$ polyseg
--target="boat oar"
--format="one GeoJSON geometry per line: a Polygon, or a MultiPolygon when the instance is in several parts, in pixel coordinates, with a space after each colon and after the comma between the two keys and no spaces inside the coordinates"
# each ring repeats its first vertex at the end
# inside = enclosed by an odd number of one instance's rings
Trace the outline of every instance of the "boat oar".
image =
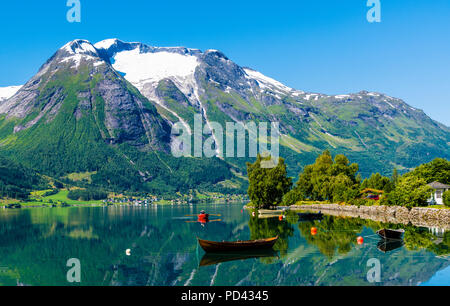
{"type": "MultiPolygon", "coordinates": [[[[219,216],[220,218],[221,214],[207,214],[210,216],[219,216]]],[[[197,215],[184,215],[187,216],[199,216],[197,215]]]]}
{"type": "MultiPolygon", "coordinates": [[[[220,222],[223,220],[219,219],[214,219],[216,220],[209,220],[205,223],[216,222],[220,222]]],[[[187,223],[200,223],[198,222],[202,223],[200,221],[196,220],[197,221],[192,220],[190,221],[184,221],[187,223]]]]}

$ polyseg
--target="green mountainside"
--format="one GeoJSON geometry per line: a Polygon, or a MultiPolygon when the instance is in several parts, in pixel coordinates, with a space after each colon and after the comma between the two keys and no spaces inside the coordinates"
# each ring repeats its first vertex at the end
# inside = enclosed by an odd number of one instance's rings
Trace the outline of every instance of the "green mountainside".
{"type": "Polygon", "coordinates": [[[246,170],[245,163],[255,161],[252,157],[196,158],[175,158],[171,153],[171,126],[180,121],[193,128],[194,114],[201,114],[204,127],[218,121],[225,129],[226,123],[280,122],[280,155],[285,158],[291,176],[297,176],[304,166],[313,163],[318,154],[328,148],[332,154],[345,154],[351,161],[359,164],[362,176],[367,177],[375,171],[388,176],[395,167],[402,172],[439,157],[450,159],[450,128],[432,120],[422,111],[411,107],[403,101],[383,94],[363,91],[353,94],[334,96],[305,92],[290,88],[252,69],[240,67],[218,50],[203,51],[184,48],[157,48],[138,43],[126,43],[115,39],[93,44],[84,40],[73,40],[58,50],[14,96],[0,102],[0,155],[12,160],[45,175],[60,179],[76,173],[92,172],[90,184],[116,191],[138,191],[156,193],[184,192],[193,189],[238,193],[245,192],[247,183],[243,177],[246,170]]]}
{"type": "Polygon", "coordinates": [[[35,189],[44,189],[46,186],[46,181],[34,171],[30,169],[4,158],[0,156],[0,198],[6,198],[23,199],[27,198],[30,192],[35,189]]]}
{"type": "Polygon", "coordinates": [[[59,50],[23,88],[13,97],[2,104],[0,108],[4,113],[0,120],[0,153],[41,173],[58,178],[74,173],[89,171],[96,172],[92,177],[92,184],[120,191],[172,192],[197,187],[208,186],[232,177],[229,166],[219,159],[176,159],[170,155],[170,126],[158,113],[153,105],[107,63],[100,58],[91,44],[85,41],[74,41],[59,50]]]}
{"type": "MultiPolygon", "coordinates": [[[[354,94],[332,95],[305,92],[288,87],[252,69],[240,67],[218,50],[201,51],[196,49],[151,47],[140,43],[126,43],[116,39],[101,41],[95,45],[106,59],[148,98],[153,102],[162,116],[173,123],[183,120],[192,128],[194,114],[201,114],[205,124],[215,121],[225,127],[226,122],[279,122],[281,135],[281,156],[285,158],[292,175],[296,175],[304,166],[313,162],[318,155],[327,148],[334,154],[342,153],[361,166],[360,171],[364,178],[375,172],[390,174],[395,167],[404,172],[437,157],[450,158],[450,128],[430,119],[423,111],[413,108],[403,101],[385,94],[363,91],[354,94]],[[171,69],[171,60],[179,63],[178,69],[171,69]],[[158,69],[160,64],[165,70],[158,69]]],[[[249,158],[233,158],[225,160],[245,171],[245,163],[249,158]]]]}

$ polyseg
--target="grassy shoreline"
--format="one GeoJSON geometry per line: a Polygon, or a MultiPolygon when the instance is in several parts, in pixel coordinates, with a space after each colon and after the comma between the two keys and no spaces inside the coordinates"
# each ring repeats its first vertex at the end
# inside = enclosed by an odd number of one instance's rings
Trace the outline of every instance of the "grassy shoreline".
{"type": "Polygon", "coordinates": [[[41,190],[32,192],[29,200],[23,201],[15,199],[0,199],[0,207],[7,207],[11,205],[19,205],[24,208],[34,208],[57,207],[93,207],[112,206],[150,206],[154,205],[163,206],[181,206],[195,204],[222,204],[242,202],[246,200],[239,198],[233,198],[229,199],[221,198],[209,198],[204,196],[194,203],[187,202],[184,197],[180,195],[180,199],[176,200],[159,199],[159,200],[148,203],[144,205],[144,203],[136,204],[135,199],[131,201],[120,202],[100,200],[82,201],[69,199],[68,197],[69,189],[60,189],[57,193],[50,195],[44,195],[53,190],[49,189],[47,190],[41,190]]]}

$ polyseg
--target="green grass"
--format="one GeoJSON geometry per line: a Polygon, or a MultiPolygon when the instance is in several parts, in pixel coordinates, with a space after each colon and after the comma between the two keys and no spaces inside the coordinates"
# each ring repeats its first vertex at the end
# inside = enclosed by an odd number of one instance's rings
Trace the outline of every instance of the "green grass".
{"type": "MultiPolygon", "coordinates": [[[[72,200],[67,197],[69,190],[63,189],[56,194],[44,197],[38,196],[39,193],[43,194],[46,191],[40,191],[32,193],[35,194],[34,201],[24,203],[25,206],[44,205],[42,204],[51,205],[53,201],[53,204],[55,204],[58,202],[64,202],[70,205],[85,205],[100,204],[104,203],[101,200],[97,201],[80,201],[72,200]],[[38,199],[43,201],[37,201],[38,199]]],[[[33,195],[32,198],[33,200],[33,195]]]]}
{"type": "Polygon", "coordinates": [[[299,201],[293,205],[309,205],[326,204],[330,204],[329,202],[323,201],[299,201]]]}
{"type": "Polygon", "coordinates": [[[427,207],[429,208],[444,209],[450,209],[450,207],[448,207],[444,205],[431,205],[427,207]]]}

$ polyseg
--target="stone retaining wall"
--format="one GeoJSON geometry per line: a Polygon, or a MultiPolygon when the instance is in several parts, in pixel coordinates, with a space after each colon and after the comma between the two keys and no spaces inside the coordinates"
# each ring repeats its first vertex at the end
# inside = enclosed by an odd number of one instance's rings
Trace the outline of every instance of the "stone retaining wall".
{"type": "Polygon", "coordinates": [[[421,207],[415,207],[409,210],[405,207],[395,206],[361,206],[330,204],[313,204],[309,205],[294,205],[289,208],[292,210],[308,210],[317,211],[319,210],[327,214],[337,216],[359,217],[360,218],[383,222],[399,224],[398,223],[406,224],[410,223],[416,226],[431,227],[437,227],[445,229],[450,229],[450,209],[441,209],[421,207]]]}

